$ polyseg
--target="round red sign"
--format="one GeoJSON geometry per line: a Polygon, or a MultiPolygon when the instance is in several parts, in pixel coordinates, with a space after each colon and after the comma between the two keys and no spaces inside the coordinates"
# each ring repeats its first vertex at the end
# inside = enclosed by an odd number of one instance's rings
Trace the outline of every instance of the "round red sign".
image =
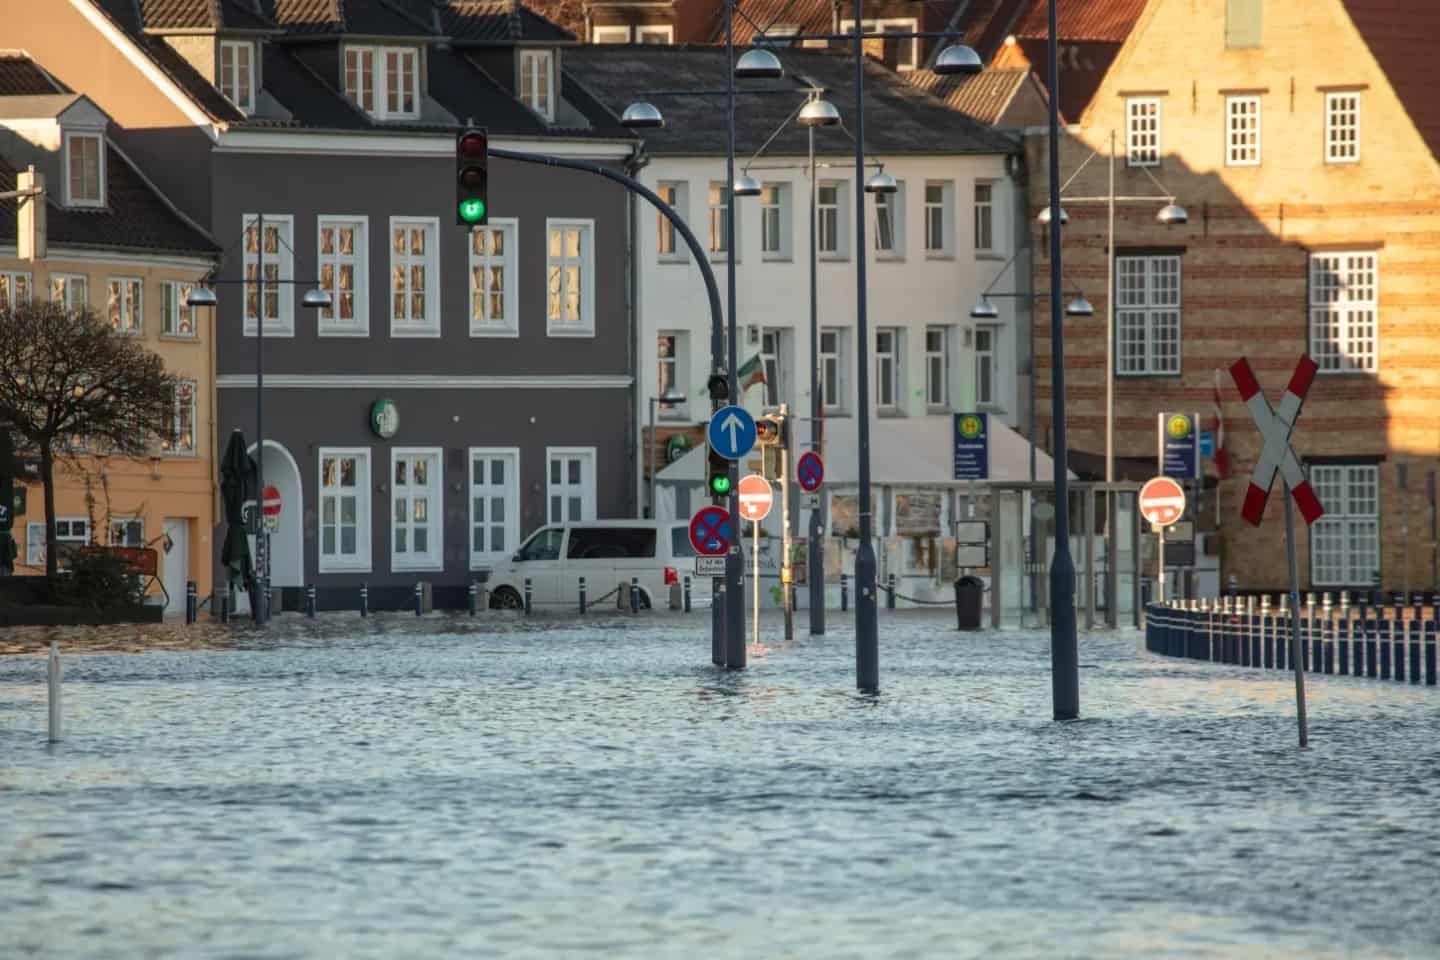
{"type": "Polygon", "coordinates": [[[1185,492],[1180,483],[1169,477],[1162,476],[1153,478],[1145,483],[1139,494],[1139,508],[1142,516],[1154,526],[1160,527],[1169,526],[1178,520],[1184,513],[1186,502],[1185,492]]]}
{"type": "Polygon", "coordinates": [[[758,521],[764,519],[770,511],[773,503],[773,490],[769,481],[759,474],[750,474],[740,480],[738,491],[740,513],[743,519],[758,521]]]}
{"type": "Polygon", "coordinates": [[[263,491],[263,512],[265,516],[277,516],[281,513],[282,505],[280,493],[274,485],[266,485],[263,491]]]}

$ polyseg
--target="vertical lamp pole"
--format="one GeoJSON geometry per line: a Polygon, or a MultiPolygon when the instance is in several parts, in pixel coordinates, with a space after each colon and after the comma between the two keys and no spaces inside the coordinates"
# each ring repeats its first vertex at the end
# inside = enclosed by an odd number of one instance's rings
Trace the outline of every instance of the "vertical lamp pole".
{"type": "Polygon", "coordinates": [[[650,520],[658,519],[658,512],[656,502],[655,424],[656,408],[657,397],[648,397],[649,411],[649,427],[646,459],[648,464],[649,482],[649,502],[650,520]]]}
{"type": "Polygon", "coordinates": [[[1075,570],[1069,542],[1068,455],[1066,439],[1061,258],[1061,212],[1060,208],[1057,25],[1056,0],[1048,0],[1049,112],[1050,298],[1051,324],[1053,451],[1056,532],[1055,550],[1050,573],[1052,684],[1054,718],[1059,721],[1079,718],[1078,644],[1074,605],[1075,570]]]}
{"type": "Polygon", "coordinates": [[[257,273],[258,293],[256,323],[256,476],[254,516],[257,523],[256,542],[260,556],[256,574],[257,594],[253,619],[258,625],[267,622],[269,613],[267,599],[269,552],[268,536],[265,530],[263,516],[264,496],[263,443],[263,331],[266,287],[265,280],[264,249],[265,241],[263,212],[257,215],[257,273]]]}
{"type": "MultiPolygon", "coordinates": [[[[823,400],[821,393],[819,370],[819,338],[817,293],[817,191],[815,155],[815,132],[812,126],[808,131],[810,191],[809,218],[810,238],[809,255],[811,368],[810,372],[811,408],[811,449],[819,455],[822,446],[823,400]]],[[[823,513],[818,504],[823,502],[823,494],[813,494],[818,505],[812,509],[809,537],[808,566],[810,633],[819,636],[825,634],[825,609],[823,543],[825,528],[823,513]]]]}
{"type": "Polygon", "coordinates": [[[863,76],[864,64],[862,2],[856,0],[854,12],[854,56],[856,95],[855,138],[855,212],[857,301],[856,308],[857,354],[857,422],[859,542],[854,567],[856,586],[856,615],[855,628],[857,688],[874,694],[879,689],[877,608],[875,591],[877,567],[873,543],[869,435],[867,288],[866,284],[865,203],[863,76]]]}
{"type": "MultiPolygon", "coordinates": [[[[733,26],[734,0],[726,0],[726,73],[727,105],[726,210],[728,367],[727,371],[729,404],[739,403],[737,355],[736,279],[734,163],[736,144],[735,115],[735,70],[733,26]]],[[[739,463],[732,460],[729,466],[730,488],[728,495],[733,541],[726,559],[726,666],[732,669],[745,668],[747,655],[743,621],[744,601],[742,597],[738,492],[739,463]]]]}

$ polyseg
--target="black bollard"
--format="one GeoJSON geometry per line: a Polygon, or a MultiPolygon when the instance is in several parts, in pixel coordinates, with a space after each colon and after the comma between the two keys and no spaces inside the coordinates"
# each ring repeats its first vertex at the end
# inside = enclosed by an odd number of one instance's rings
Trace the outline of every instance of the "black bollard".
{"type": "Polygon", "coordinates": [[[894,610],[896,607],[896,578],[894,573],[888,574],[887,587],[887,609],[894,610]]]}
{"type": "Polygon", "coordinates": [[[228,623],[230,615],[228,599],[228,591],[219,594],[218,603],[219,601],[219,618],[222,623],[228,623]]]}
{"type": "Polygon", "coordinates": [[[1391,679],[1393,635],[1394,622],[1390,617],[1389,612],[1381,608],[1382,618],[1378,624],[1378,645],[1379,651],[1380,679],[1387,680],[1391,679]]]}
{"type": "Polygon", "coordinates": [[[359,612],[362,617],[367,617],[369,612],[368,605],[368,586],[362,582],[359,588],[359,612]]]}
{"type": "Polygon", "coordinates": [[[578,581],[579,607],[579,612],[582,616],[586,613],[587,605],[587,601],[586,580],[584,576],[579,576],[578,581]]]}
{"type": "Polygon", "coordinates": [[[1425,623],[1424,635],[1425,685],[1430,686],[1437,686],[1437,642],[1440,642],[1440,636],[1436,634],[1440,629],[1437,625],[1437,618],[1433,613],[1431,618],[1425,623]]]}
{"type": "Polygon", "coordinates": [[[1336,667],[1339,675],[1349,675],[1350,622],[1347,607],[1341,607],[1341,618],[1337,621],[1336,636],[1336,667]]]}
{"type": "Polygon", "coordinates": [[[1423,620],[1421,608],[1416,607],[1415,616],[1410,622],[1409,638],[1408,677],[1409,681],[1412,685],[1421,683],[1423,635],[1423,620]]]}
{"type": "Polygon", "coordinates": [[[195,581],[187,581],[186,590],[185,621],[187,625],[195,623],[198,618],[198,589],[195,581]]]}
{"type": "Polygon", "coordinates": [[[422,616],[423,610],[423,592],[421,583],[417,582],[414,589],[414,610],[417,617],[422,616]]]}
{"type": "Polygon", "coordinates": [[[523,582],[523,606],[524,614],[528,616],[532,611],[532,585],[531,578],[526,577],[523,582]]]}
{"type": "Polygon", "coordinates": [[[638,613],[640,606],[640,593],[638,583],[638,577],[632,577],[629,588],[630,592],[630,609],[633,614],[638,613]]]}
{"type": "Polygon", "coordinates": [[[841,608],[842,612],[848,611],[849,602],[848,593],[848,582],[847,575],[842,571],[840,574],[840,592],[841,608]]]}
{"type": "Polygon", "coordinates": [[[1378,674],[1379,624],[1384,621],[1373,618],[1367,618],[1365,626],[1365,647],[1366,669],[1365,675],[1370,678],[1375,678],[1378,674]]]}
{"type": "Polygon", "coordinates": [[[683,576],[682,597],[682,606],[683,612],[687,613],[691,612],[692,606],[692,597],[691,578],[689,574],[683,576]]]}
{"type": "Polygon", "coordinates": [[[306,613],[309,618],[315,618],[317,611],[317,605],[316,588],[313,584],[306,587],[306,613]]]}
{"type": "Polygon", "coordinates": [[[473,617],[477,615],[479,594],[478,583],[471,581],[468,587],[467,593],[468,609],[469,616],[473,617]]]}
{"type": "Polygon", "coordinates": [[[1351,674],[1356,677],[1362,677],[1365,673],[1365,642],[1366,622],[1364,615],[1366,611],[1361,609],[1361,618],[1353,622],[1351,631],[1352,665],[1351,674]]]}

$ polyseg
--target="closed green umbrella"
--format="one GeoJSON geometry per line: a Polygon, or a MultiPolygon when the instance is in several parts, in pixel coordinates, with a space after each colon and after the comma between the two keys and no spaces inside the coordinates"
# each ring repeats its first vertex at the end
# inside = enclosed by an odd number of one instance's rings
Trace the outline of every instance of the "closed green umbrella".
{"type": "Polygon", "coordinates": [[[251,593],[253,610],[255,582],[248,538],[243,515],[243,506],[246,500],[255,498],[256,468],[253,460],[248,454],[242,432],[237,428],[232,433],[221,463],[220,486],[223,511],[227,529],[220,559],[230,582],[242,582],[251,593]]]}

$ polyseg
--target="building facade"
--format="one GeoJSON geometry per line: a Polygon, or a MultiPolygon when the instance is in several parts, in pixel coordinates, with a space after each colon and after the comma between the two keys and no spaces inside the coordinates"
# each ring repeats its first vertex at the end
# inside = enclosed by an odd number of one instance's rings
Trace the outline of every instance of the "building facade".
{"type": "MultiPolygon", "coordinates": [[[[169,431],[155,441],[148,457],[138,460],[88,454],[82,442],[64,451],[57,469],[55,497],[57,533],[63,545],[101,544],[158,550],[157,581],[146,586],[172,612],[183,612],[186,582],[194,580],[202,594],[210,591],[215,514],[214,405],[214,335],[208,319],[185,305],[189,290],[213,269],[218,251],[206,233],[169,203],[114,141],[112,120],[89,98],[62,85],[25,54],[0,54],[0,193],[37,185],[45,190],[34,215],[17,216],[17,200],[0,201],[0,314],[28,300],[48,297],[74,308],[85,306],[97,312],[125,335],[140,338],[182,382],[169,431]]],[[[26,486],[26,512],[15,519],[16,573],[42,576],[46,566],[45,506],[39,483],[26,486]]]]}
{"type": "MultiPolygon", "coordinates": [[[[1067,322],[1065,350],[1069,444],[1092,472],[1105,447],[1105,351],[1114,350],[1114,444],[1120,475],[1139,480],[1155,469],[1157,412],[1186,410],[1214,417],[1217,389],[1232,477],[1220,484],[1219,506],[1208,493],[1196,520],[1219,527],[1223,573],[1245,587],[1276,589],[1286,584],[1282,481],[1278,477],[1259,530],[1242,520],[1239,511],[1262,444],[1227,370],[1246,356],[1272,402],[1277,402],[1300,356],[1308,353],[1320,367],[1292,439],[1327,516],[1297,533],[1302,589],[1412,589],[1436,584],[1434,479],[1440,445],[1432,411],[1440,389],[1431,360],[1440,295],[1434,239],[1440,229],[1440,186],[1435,155],[1440,133],[1422,68],[1440,35],[1440,19],[1432,3],[1333,0],[1288,5],[1248,0],[1150,0],[1063,147],[1062,176],[1068,178],[1093,154],[1099,154],[1065,190],[1064,272],[1105,314],[1107,259],[1107,169],[1113,135],[1118,196],[1117,212],[1114,239],[1114,344],[1095,320],[1067,322]],[[1164,227],[1154,216],[1169,193],[1190,212],[1188,225],[1164,227]]],[[[1044,298],[1036,308],[1042,438],[1048,434],[1050,346],[1044,298]]],[[[1046,203],[1043,139],[1030,144],[1032,210],[1046,203]]],[[[1049,290],[1044,227],[1036,225],[1035,288],[1049,290]]]]}
{"type": "Polygon", "coordinates": [[[224,253],[215,286],[219,437],[239,428],[253,446],[257,423],[256,366],[263,364],[264,477],[282,500],[279,528],[271,536],[271,577],[289,608],[302,604],[303,585],[317,584],[322,607],[353,606],[360,583],[368,586],[372,607],[407,606],[418,580],[432,583],[436,605],[462,606],[467,585],[535,528],[551,520],[634,515],[632,325],[626,298],[627,205],[623,191],[587,174],[492,158],[489,165],[489,224],[479,229],[456,224],[455,135],[469,121],[488,129],[490,146],[566,155],[623,168],[634,148],[626,133],[568,77],[566,34],[518,6],[453,2],[403,5],[367,0],[313,4],[175,4],[138,10],[127,0],[67,0],[44,13],[16,10],[26,46],[58,48],[55,72],[71,84],[109,77],[93,94],[119,121],[134,149],[169,158],[155,176],[210,229],[224,253]],[[302,294],[315,286],[332,294],[330,309],[308,310],[302,294]]]}

